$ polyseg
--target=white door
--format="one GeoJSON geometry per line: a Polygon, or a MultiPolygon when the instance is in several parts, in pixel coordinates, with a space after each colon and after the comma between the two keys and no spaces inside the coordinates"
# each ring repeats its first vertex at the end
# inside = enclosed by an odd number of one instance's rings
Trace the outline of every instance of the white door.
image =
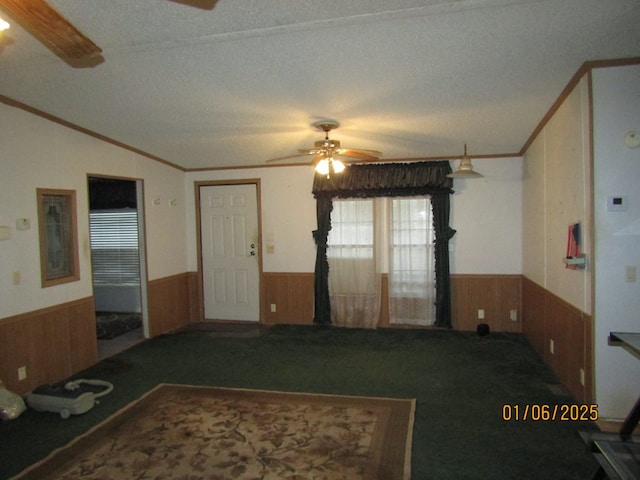
{"type": "Polygon", "coordinates": [[[202,266],[204,305],[204,319],[246,321],[259,321],[259,261],[257,195],[256,184],[240,185],[200,186],[202,266]]]}

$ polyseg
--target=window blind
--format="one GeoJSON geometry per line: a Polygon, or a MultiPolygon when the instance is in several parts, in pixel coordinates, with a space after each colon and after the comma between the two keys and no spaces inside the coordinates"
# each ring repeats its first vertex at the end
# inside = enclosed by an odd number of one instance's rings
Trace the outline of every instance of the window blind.
{"type": "Polygon", "coordinates": [[[91,253],[93,272],[93,284],[112,285],[140,285],[140,275],[137,214],[136,210],[100,210],[90,212],[90,227],[91,253]]]}

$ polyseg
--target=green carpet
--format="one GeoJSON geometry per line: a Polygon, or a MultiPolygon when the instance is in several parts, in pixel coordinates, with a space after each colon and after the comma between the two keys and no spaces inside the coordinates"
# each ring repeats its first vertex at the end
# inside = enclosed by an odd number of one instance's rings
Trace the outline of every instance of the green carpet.
{"type": "Polygon", "coordinates": [[[481,340],[476,334],[434,330],[353,330],[324,327],[277,326],[251,337],[218,336],[204,331],[163,336],[142,343],[121,354],[101,362],[75,377],[108,380],[116,389],[88,413],[62,421],[58,415],[28,411],[14,421],[0,424],[0,478],[8,478],[70,440],[160,383],[174,383],[367,396],[392,396],[417,399],[412,457],[412,479],[587,479],[597,466],[577,434],[578,430],[596,428],[591,423],[551,421],[503,421],[502,405],[564,404],[573,402],[570,397],[555,395],[548,386],[558,382],[521,335],[493,333],[481,340]]]}

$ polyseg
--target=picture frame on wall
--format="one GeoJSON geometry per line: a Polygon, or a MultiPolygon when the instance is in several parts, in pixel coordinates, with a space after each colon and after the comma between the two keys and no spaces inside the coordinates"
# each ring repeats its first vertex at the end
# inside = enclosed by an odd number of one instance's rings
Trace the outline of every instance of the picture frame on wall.
{"type": "Polygon", "coordinates": [[[47,287],[80,280],[78,253],[77,224],[76,190],[70,190],[37,188],[38,217],[42,287],[47,287]]]}

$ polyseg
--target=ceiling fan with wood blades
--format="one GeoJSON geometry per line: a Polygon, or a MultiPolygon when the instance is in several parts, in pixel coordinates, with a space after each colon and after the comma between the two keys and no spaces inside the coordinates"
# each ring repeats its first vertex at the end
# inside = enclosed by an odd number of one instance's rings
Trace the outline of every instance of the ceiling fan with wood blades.
{"type": "MultiPolygon", "coordinates": [[[[103,61],[101,48],[79,30],[61,14],[44,0],[0,0],[0,11],[5,13],[59,57],[72,66],[95,66],[103,61]]],[[[170,0],[178,3],[205,9],[212,9],[218,0],[170,0]]]]}
{"type": "Polygon", "coordinates": [[[362,149],[342,148],[339,140],[329,139],[329,132],[335,129],[339,126],[338,122],[330,120],[323,120],[313,124],[314,127],[325,132],[325,139],[314,142],[314,147],[310,149],[299,149],[297,154],[289,155],[268,160],[266,162],[275,162],[313,154],[313,159],[309,163],[315,166],[317,172],[328,175],[331,173],[339,173],[345,169],[345,163],[356,162],[377,161],[382,154],[381,152],[374,150],[362,149]]]}

